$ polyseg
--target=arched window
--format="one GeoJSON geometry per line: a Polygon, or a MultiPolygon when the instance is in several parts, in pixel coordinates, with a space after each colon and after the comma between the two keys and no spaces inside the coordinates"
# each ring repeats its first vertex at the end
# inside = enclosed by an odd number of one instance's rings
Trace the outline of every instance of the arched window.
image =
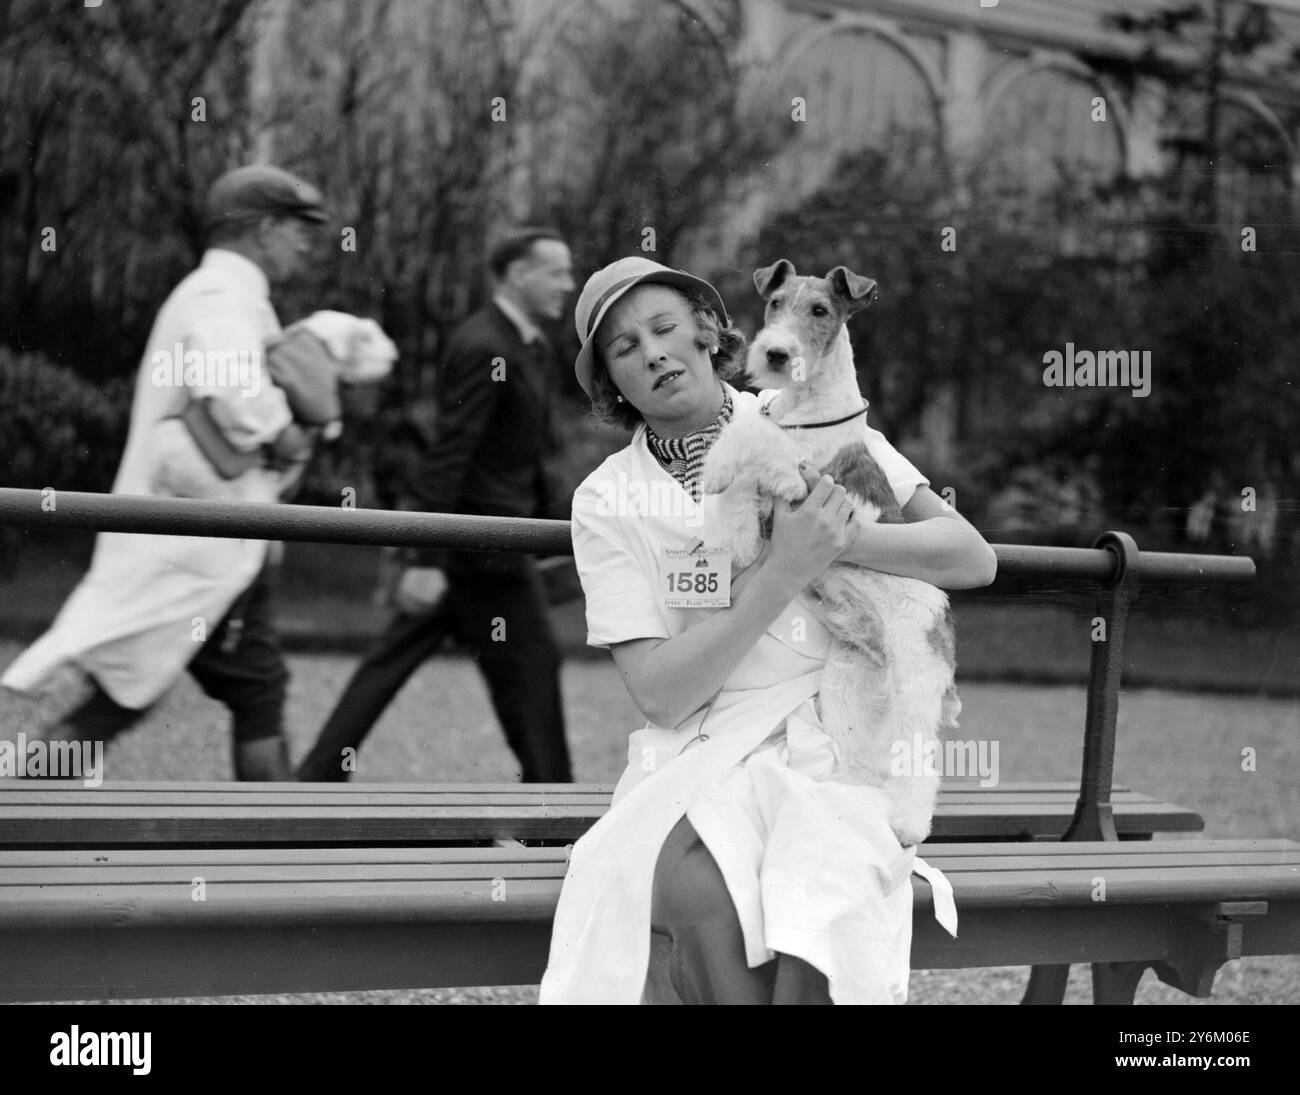
{"type": "MultiPolygon", "coordinates": [[[[1220,98],[1218,117],[1217,221],[1222,224],[1263,226],[1293,219],[1293,150],[1279,123],[1262,103],[1229,91],[1220,98]]],[[[1176,194],[1190,200],[1202,195],[1211,157],[1205,98],[1188,96],[1174,100],[1164,142],[1166,171],[1176,194]]]]}
{"type": "Polygon", "coordinates": [[[773,166],[776,186],[793,197],[812,193],[823,183],[840,159],[866,147],[887,148],[900,139],[925,150],[932,162],[941,145],[938,79],[924,39],[904,38],[883,27],[847,19],[814,28],[788,42],[768,93],[775,109],[782,109],[798,129],[788,149],[773,166]]]}
{"type": "Polygon", "coordinates": [[[984,162],[991,174],[1009,184],[1037,194],[1057,189],[1063,180],[1104,182],[1115,178],[1124,168],[1124,143],[1121,117],[1117,113],[1118,107],[1086,73],[1050,61],[1027,68],[1004,79],[988,99],[984,136],[984,162]]]}
{"type": "Polygon", "coordinates": [[[1243,105],[1228,102],[1221,113],[1220,140],[1223,153],[1223,163],[1220,181],[1219,221],[1234,224],[1272,224],[1293,219],[1292,171],[1293,158],[1289,144],[1278,127],[1243,105]]]}

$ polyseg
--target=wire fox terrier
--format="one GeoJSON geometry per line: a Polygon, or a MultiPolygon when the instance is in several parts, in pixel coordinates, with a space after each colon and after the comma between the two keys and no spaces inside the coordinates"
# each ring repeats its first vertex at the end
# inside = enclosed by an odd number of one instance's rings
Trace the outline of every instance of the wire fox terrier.
{"type": "MultiPolygon", "coordinates": [[[[855,522],[903,523],[904,519],[888,480],[866,445],[866,404],[859,390],[846,321],[875,300],[876,283],[839,265],[822,278],[799,276],[785,259],[754,273],[756,288],[766,303],[764,326],[750,346],[747,363],[750,380],[760,389],[779,389],[759,417],[727,424],[705,459],[702,490],[720,495],[727,544],[740,568],[754,562],[762,547],[762,529],[777,496],[791,502],[805,498],[808,489],[798,467],[803,462],[819,468],[848,490],[855,504],[855,522]]],[[[924,581],[837,562],[807,588],[833,641],[823,671],[820,699],[823,727],[839,748],[839,763],[832,778],[881,787],[891,802],[891,825],[903,846],[918,844],[928,836],[939,785],[939,772],[909,754],[919,746],[935,756],[941,730],[954,727],[960,707],[954,684],[954,640],[946,593],[924,581]]]]}

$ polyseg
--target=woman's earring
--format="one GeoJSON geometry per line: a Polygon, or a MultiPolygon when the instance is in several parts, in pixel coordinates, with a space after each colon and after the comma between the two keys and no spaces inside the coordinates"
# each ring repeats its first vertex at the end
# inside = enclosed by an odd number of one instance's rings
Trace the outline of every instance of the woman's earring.
{"type": "Polygon", "coordinates": [[[619,395],[615,397],[617,403],[622,403],[625,401],[623,395],[619,395]]]}
{"type": "Polygon", "coordinates": [[[719,347],[717,346],[712,346],[709,350],[710,355],[715,355],[718,353],[719,347]]]}

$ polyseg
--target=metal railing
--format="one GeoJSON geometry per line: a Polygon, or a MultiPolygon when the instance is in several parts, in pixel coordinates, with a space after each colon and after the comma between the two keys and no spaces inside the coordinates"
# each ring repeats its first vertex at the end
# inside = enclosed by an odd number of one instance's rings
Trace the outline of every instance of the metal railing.
{"type": "MultiPolygon", "coordinates": [[[[546,555],[572,554],[568,521],[403,512],[336,507],[226,502],[58,491],[0,488],[0,524],[34,528],[54,528],[314,542],[525,552],[546,555]]],[[[1116,549],[1101,543],[1092,549],[995,544],[1000,574],[1009,577],[1111,582],[1120,576],[1120,556],[1116,549]]],[[[1142,552],[1137,567],[1144,582],[1178,584],[1244,583],[1253,580],[1256,568],[1250,558],[1193,554],[1142,552]]]]}
{"type": "MultiPolygon", "coordinates": [[[[174,535],[523,552],[547,555],[571,555],[569,522],[280,504],[241,503],[43,490],[0,488],[0,525],[174,535]]],[[[1115,738],[1127,616],[1141,582],[1197,585],[1250,582],[1255,574],[1254,562],[1246,557],[1140,552],[1131,535],[1106,531],[1090,549],[995,544],[1000,577],[1091,582],[1095,589],[1095,616],[1105,619],[1105,641],[1092,642],[1079,801],[1065,839],[1117,840],[1111,803],[1115,738]]]]}

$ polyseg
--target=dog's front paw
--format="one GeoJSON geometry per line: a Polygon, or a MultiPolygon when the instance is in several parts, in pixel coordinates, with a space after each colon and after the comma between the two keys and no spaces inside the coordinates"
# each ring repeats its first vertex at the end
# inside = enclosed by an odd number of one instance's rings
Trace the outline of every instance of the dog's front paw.
{"type": "Polygon", "coordinates": [[[720,460],[713,460],[707,457],[700,475],[700,488],[702,493],[707,495],[722,494],[728,489],[738,476],[738,469],[734,466],[728,466],[720,460]]]}
{"type": "Polygon", "coordinates": [[[900,844],[904,847],[920,845],[928,838],[931,828],[931,820],[928,816],[921,820],[902,821],[895,819],[892,828],[900,844]]]}
{"type": "Polygon", "coordinates": [[[803,500],[808,495],[808,487],[798,468],[781,465],[761,468],[758,473],[759,488],[765,493],[792,503],[803,500]]]}
{"type": "Polygon", "coordinates": [[[737,569],[742,570],[752,564],[761,552],[763,545],[760,520],[760,505],[757,499],[752,497],[744,501],[732,498],[732,493],[724,494],[721,514],[723,529],[723,546],[728,550],[737,569]]]}
{"type": "Polygon", "coordinates": [[[724,444],[726,438],[724,433],[706,455],[700,473],[700,487],[703,494],[720,494],[728,490],[746,470],[735,445],[724,444]]]}
{"type": "Polygon", "coordinates": [[[892,829],[903,846],[917,845],[923,842],[930,834],[938,782],[936,778],[912,777],[889,781],[885,789],[891,801],[890,821],[892,829]]]}
{"type": "Polygon", "coordinates": [[[706,455],[701,470],[700,489],[707,494],[723,493],[746,469],[750,461],[750,453],[755,447],[752,443],[753,439],[742,422],[733,421],[724,427],[706,455]]]}

